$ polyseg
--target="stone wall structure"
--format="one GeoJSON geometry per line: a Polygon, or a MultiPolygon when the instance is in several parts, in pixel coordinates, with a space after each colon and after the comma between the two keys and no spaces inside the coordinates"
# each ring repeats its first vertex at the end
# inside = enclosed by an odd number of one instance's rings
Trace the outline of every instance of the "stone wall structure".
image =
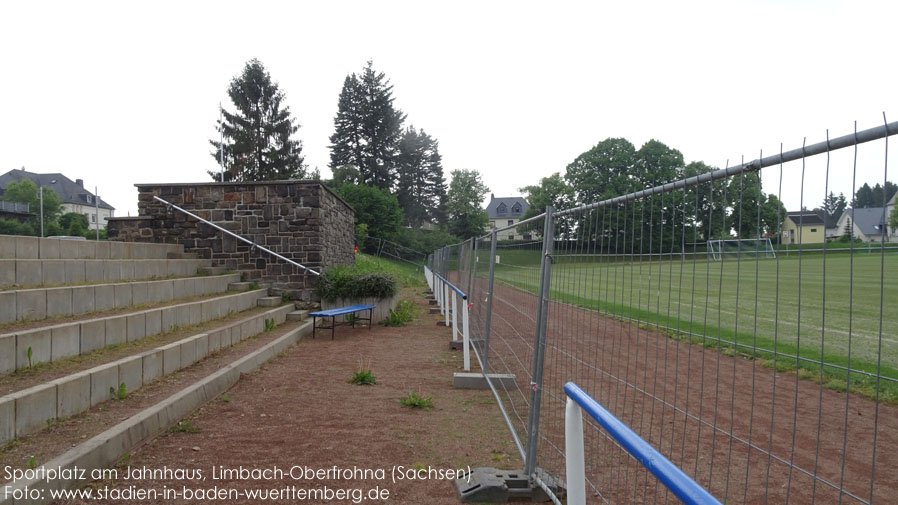
{"type": "Polygon", "coordinates": [[[295,292],[304,299],[309,299],[317,282],[317,277],[184,214],[152,198],[157,196],[258,244],[317,271],[333,265],[354,263],[354,209],[319,181],[266,181],[262,182],[171,184],[138,184],[138,217],[109,218],[108,240],[182,244],[187,252],[212,260],[214,265],[240,272],[244,280],[255,281],[295,292]]]}

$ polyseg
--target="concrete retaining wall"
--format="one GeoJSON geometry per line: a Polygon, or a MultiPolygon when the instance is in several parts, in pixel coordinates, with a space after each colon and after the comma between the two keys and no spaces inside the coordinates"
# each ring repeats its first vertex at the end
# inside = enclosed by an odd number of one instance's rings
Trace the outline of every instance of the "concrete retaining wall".
{"type": "Polygon", "coordinates": [[[127,393],[133,392],[151,381],[189,366],[220,350],[264,331],[264,320],[273,318],[277,324],[284,323],[286,314],[296,309],[291,304],[273,309],[217,329],[211,334],[199,334],[142,353],[76,373],[8,395],[0,397],[0,445],[10,440],[38,431],[47,425],[47,421],[71,416],[114,397],[110,390],[117,391],[120,384],[125,383],[127,393]],[[221,344],[223,334],[234,335],[234,328],[242,329],[237,338],[228,338],[226,346],[221,344]],[[209,342],[217,342],[214,347],[209,342]]]}
{"type": "Polygon", "coordinates": [[[143,337],[203,322],[232,313],[240,312],[256,306],[256,301],[267,294],[265,289],[252,291],[193,302],[101,318],[97,318],[19,331],[0,335],[0,374],[11,373],[18,369],[30,366],[26,351],[32,350],[31,364],[44,363],[88,353],[106,346],[137,340],[143,337]]]}
{"type": "Polygon", "coordinates": [[[133,259],[127,260],[117,259],[95,260],[69,259],[0,259],[0,287],[18,286],[23,287],[50,286],[83,283],[113,282],[150,279],[163,277],[196,275],[198,268],[209,266],[210,260],[194,259],[133,259]]]}
{"type": "Polygon", "coordinates": [[[322,310],[326,310],[359,304],[370,305],[375,305],[376,307],[372,312],[372,324],[376,324],[389,316],[389,311],[395,308],[400,298],[398,294],[391,298],[383,299],[370,297],[358,299],[339,299],[331,302],[325,301],[321,301],[322,310]]]}
{"type": "Polygon", "coordinates": [[[169,253],[183,253],[183,247],[178,244],[164,244],[146,243],[56,239],[22,236],[0,235],[0,258],[5,259],[166,259],[169,253]]]}
{"type": "Polygon", "coordinates": [[[151,303],[159,303],[184,298],[220,293],[227,290],[228,284],[241,281],[239,273],[218,276],[178,278],[153,281],[141,281],[116,284],[103,284],[83,286],[71,286],[4,291],[0,293],[0,324],[18,321],[34,321],[52,317],[71,315],[79,315],[91,312],[136,306],[151,303]]]}

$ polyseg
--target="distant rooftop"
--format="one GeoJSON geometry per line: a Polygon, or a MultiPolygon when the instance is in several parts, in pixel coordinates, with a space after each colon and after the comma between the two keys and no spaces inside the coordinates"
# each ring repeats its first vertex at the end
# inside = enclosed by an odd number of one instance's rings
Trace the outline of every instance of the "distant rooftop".
{"type": "Polygon", "coordinates": [[[521,218],[525,212],[529,209],[529,205],[523,197],[501,197],[497,198],[491,193],[491,200],[485,209],[490,219],[513,218],[521,218]]]}
{"type": "MultiPolygon", "coordinates": [[[[61,173],[40,174],[29,172],[23,169],[10,171],[0,176],[0,195],[10,183],[25,180],[30,180],[39,186],[51,188],[59,196],[63,203],[95,206],[95,195],[84,188],[82,180],[73,181],[61,173]]],[[[114,210],[112,206],[99,198],[99,208],[114,210]]]]}

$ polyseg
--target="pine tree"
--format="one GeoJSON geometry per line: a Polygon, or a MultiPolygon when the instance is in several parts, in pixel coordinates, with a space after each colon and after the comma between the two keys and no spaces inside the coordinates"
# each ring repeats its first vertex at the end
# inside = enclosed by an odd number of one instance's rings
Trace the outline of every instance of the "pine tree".
{"type": "MultiPolygon", "coordinates": [[[[283,105],[285,96],[258,60],[252,59],[245,66],[241,75],[234,77],[229,86],[228,93],[237,110],[233,114],[222,108],[223,121],[219,121],[217,128],[224,136],[225,181],[246,181],[300,179],[309,176],[303,161],[301,141],[292,139],[299,127],[294,122],[288,106],[283,105]]],[[[209,140],[216,149],[211,153],[218,163],[222,146],[218,140],[209,140]]],[[[220,180],[221,174],[217,171],[208,171],[213,180],[220,180]]]]}
{"type": "Polygon", "coordinates": [[[397,188],[397,197],[406,217],[407,224],[413,227],[417,227],[426,222],[445,222],[446,188],[438,142],[422,130],[418,131],[412,126],[404,132],[399,144],[397,162],[398,181],[397,188]]]}
{"type": "MultiPolygon", "coordinates": [[[[334,120],[335,131],[331,138],[331,169],[351,166],[358,170],[360,183],[372,185],[382,189],[391,190],[396,182],[396,158],[405,115],[393,107],[392,87],[383,73],[376,73],[373,69],[373,64],[370,60],[360,76],[354,73],[346,77],[338,102],[338,112],[334,120]]],[[[334,181],[338,184],[349,181],[334,181]]]]}

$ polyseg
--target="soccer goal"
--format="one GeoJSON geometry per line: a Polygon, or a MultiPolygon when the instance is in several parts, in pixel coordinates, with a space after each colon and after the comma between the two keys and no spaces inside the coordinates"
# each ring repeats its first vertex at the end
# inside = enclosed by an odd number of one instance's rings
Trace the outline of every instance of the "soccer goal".
{"type": "Polygon", "coordinates": [[[709,240],[707,249],[709,259],[716,261],[724,259],[732,259],[744,257],[751,257],[772,258],[776,257],[775,251],[769,238],[763,238],[759,239],[737,239],[709,240]]]}

